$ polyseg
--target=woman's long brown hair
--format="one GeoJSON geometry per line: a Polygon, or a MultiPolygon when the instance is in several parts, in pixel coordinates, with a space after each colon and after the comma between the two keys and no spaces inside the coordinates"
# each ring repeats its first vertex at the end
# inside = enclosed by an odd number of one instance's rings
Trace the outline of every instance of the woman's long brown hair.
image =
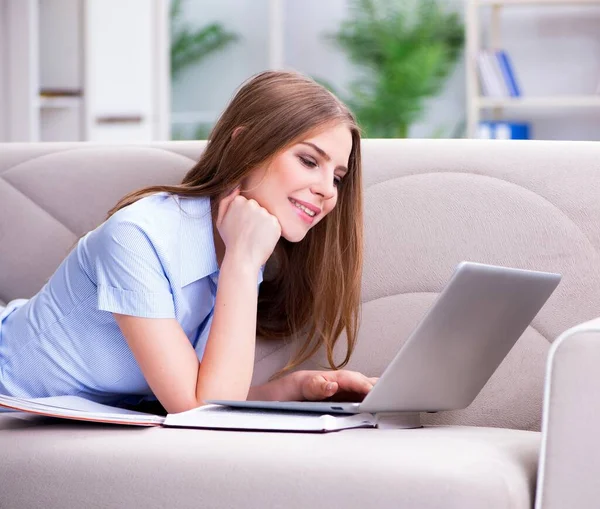
{"type": "Polygon", "coordinates": [[[347,125],[352,135],[352,148],[348,163],[348,174],[339,190],[337,206],[297,244],[281,238],[269,262],[273,274],[260,285],[258,301],[257,335],[267,338],[284,338],[301,335],[305,340],[283,371],[292,369],[311,357],[321,346],[325,346],[328,362],[332,369],[340,369],[347,364],[354,348],[358,331],[363,252],[363,220],[360,133],[353,115],[343,103],[323,87],[307,77],[294,72],[268,71],[255,76],[241,87],[212,130],[205,150],[197,163],[185,176],[180,185],[171,186],[152,186],[128,194],[109,213],[109,217],[118,210],[150,194],[164,192],[190,197],[210,197],[213,208],[254,169],[267,164],[278,153],[311,134],[340,123],[347,125]],[[345,358],[336,365],[333,353],[334,345],[345,330],[347,346],[345,358]]]}

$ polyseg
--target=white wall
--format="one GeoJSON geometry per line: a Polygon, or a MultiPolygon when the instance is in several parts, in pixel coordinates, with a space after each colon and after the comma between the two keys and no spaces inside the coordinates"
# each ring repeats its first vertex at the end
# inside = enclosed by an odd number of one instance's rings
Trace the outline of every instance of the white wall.
{"type": "Polygon", "coordinates": [[[186,70],[172,87],[172,118],[177,121],[178,112],[197,111],[205,112],[207,121],[216,118],[226,105],[239,85],[252,75],[268,67],[268,0],[185,0],[184,9],[187,24],[200,27],[212,22],[221,22],[227,30],[239,33],[241,39],[217,54],[211,56],[197,67],[186,70]]]}
{"type": "Polygon", "coordinates": [[[349,82],[356,74],[355,70],[345,55],[332,41],[328,41],[327,37],[338,29],[339,25],[347,15],[347,0],[304,0],[300,2],[285,0],[285,28],[286,62],[290,67],[315,77],[325,79],[343,94],[347,92],[349,82]]]}
{"type": "MultiPolygon", "coordinates": [[[[504,45],[511,55],[523,92],[529,95],[594,93],[600,79],[600,5],[596,6],[583,5],[564,7],[550,6],[505,8],[502,25],[504,45]]],[[[173,88],[173,107],[175,113],[192,109],[216,112],[222,110],[238,85],[246,78],[268,66],[268,0],[187,0],[186,14],[190,23],[202,24],[217,20],[243,35],[244,40],[184,75],[173,88]]],[[[343,91],[356,72],[341,51],[323,39],[324,34],[334,32],[347,12],[348,0],[282,0],[285,4],[285,61],[287,66],[316,77],[326,79],[343,91]]],[[[507,115],[512,119],[532,120],[533,137],[548,139],[600,139],[600,107],[593,110],[572,109],[543,112],[537,110],[507,115]]],[[[448,136],[465,117],[465,61],[461,61],[440,96],[429,100],[427,111],[422,121],[412,126],[411,137],[429,137],[440,131],[448,136]]],[[[462,12],[465,0],[445,0],[462,12]]]]}

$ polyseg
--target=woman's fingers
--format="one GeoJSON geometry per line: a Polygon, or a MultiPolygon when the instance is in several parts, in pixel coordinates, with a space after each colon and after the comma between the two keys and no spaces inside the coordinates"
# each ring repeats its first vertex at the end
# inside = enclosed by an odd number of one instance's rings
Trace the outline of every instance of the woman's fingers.
{"type": "Polygon", "coordinates": [[[363,395],[367,394],[372,388],[374,384],[372,380],[359,372],[344,370],[338,370],[340,371],[323,372],[322,375],[325,380],[324,384],[335,384],[335,391],[333,392],[328,390],[325,397],[329,397],[337,392],[352,393],[363,395]]]}
{"type": "Polygon", "coordinates": [[[219,227],[230,205],[236,197],[240,195],[241,190],[241,186],[237,186],[236,188],[226,196],[220,200],[218,209],[218,213],[216,223],[217,227],[219,227]]]}
{"type": "Polygon", "coordinates": [[[308,400],[318,400],[330,398],[338,393],[342,393],[351,397],[352,394],[363,396],[369,392],[378,379],[377,377],[368,377],[358,372],[345,370],[339,370],[337,371],[327,371],[311,372],[303,387],[303,397],[308,400]]]}
{"type": "Polygon", "coordinates": [[[302,390],[303,397],[307,400],[311,400],[312,401],[325,399],[331,396],[337,392],[338,388],[337,382],[328,379],[323,376],[323,373],[318,372],[310,375],[303,385],[302,390]]]}
{"type": "Polygon", "coordinates": [[[374,385],[372,381],[367,377],[359,372],[344,370],[334,371],[325,375],[329,378],[334,377],[335,381],[338,383],[340,391],[351,392],[362,394],[368,393],[374,385]]]}

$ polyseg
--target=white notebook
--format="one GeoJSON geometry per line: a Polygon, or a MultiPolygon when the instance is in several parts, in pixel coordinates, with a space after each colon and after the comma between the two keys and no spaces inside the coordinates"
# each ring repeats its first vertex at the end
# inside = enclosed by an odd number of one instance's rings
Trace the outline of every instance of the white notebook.
{"type": "Polygon", "coordinates": [[[370,414],[331,415],[306,412],[276,411],[249,409],[235,409],[218,405],[208,405],[180,413],[167,415],[163,424],[164,426],[179,427],[201,427],[227,429],[261,430],[282,431],[307,431],[322,432],[361,427],[376,427],[376,419],[374,415],[370,414]]]}
{"type": "Polygon", "coordinates": [[[30,399],[0,395],[0,407],[23,412],[59,418],[96,422],[140,426],[154,426],[265,431],[299,431],[324,432],[352,428],[377,426],[377,418],[372,414],[335,415],[299,412],[234,409],[218,405],[207,405],[184,412],[162,416],[134,411],[96,403],[77,396],[65,396],[30,399]]]}

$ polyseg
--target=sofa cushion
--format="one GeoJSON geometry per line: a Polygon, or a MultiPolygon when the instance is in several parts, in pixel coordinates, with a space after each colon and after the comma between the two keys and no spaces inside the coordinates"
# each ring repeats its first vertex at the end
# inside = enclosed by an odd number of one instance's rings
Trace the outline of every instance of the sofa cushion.
{"type": "Polygon", "coordinates": [[[325,508],[338,507],[405,507],[457,509],[474,508],[532,508],[540,439],[537,432],[456,426],[401,430],[356,429],[327,434],[265,433],[153,428],[121,427],[69,422],[19,414],[2,414],[0,418],[0,478],[2,482],[2,507],[43,508],[63,508],[67,491],[70,507],[144,507],[148,508],[247,507],[325,508]]]}
{"type": "MultiPolygon", "coordinates": [[[[444,287],[458,261],[467,260],[563,273],[560,285],[472,405],[466,409],[423,417],[428,424],[463,424],[537,430],[541,419],[546,355],[553,339],[570,327],[597,317],[600,306],[600,210],[598,170],[600,143],[587,142],[468,140],[364,139],[363,146],[365,205],[365,262],[362,319],[357,348],[348,367],[378,376],[444,287]]],[[[202,152],[205,141],[140,145],[73,143],[0,143],[0,246],[10,249],[0,249],[0,298],[7,300],[33,295],[43,285],[80,236],[103,220],[107,212],[125,192],[150,184],[178,182],[202,152]]],[[[254,382],[262,383],[287,363],[291,349],[282,344],[259,342],[254,382]]],[[[338,343],[337,361],[345,356],[343,337],[338,343]]],[[[309,368],[326,364],[322,351],[309,368]]]]}

